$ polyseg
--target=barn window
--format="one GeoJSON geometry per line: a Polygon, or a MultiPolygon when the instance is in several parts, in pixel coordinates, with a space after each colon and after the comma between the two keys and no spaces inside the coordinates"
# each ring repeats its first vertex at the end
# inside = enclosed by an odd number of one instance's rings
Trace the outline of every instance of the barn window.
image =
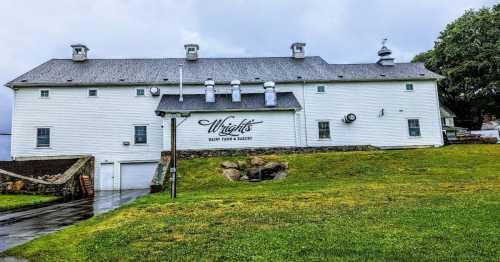
{"type": "Polygon", "coordinates": [[[98,95],[98,90],[96,89],[89,89],[88,92],[88,96],[91,97],[97,97],[98,95]]]}
{"type": "Polygon", "coordinates": [[[407,83],[406,86],[406,91],[413,91],[414,89],[414,87],[412,83],[407,83]]]}
{"type": "Polygon", "coordinates": [[[317,86],[317,93],[325,93],[326,89],[325,86],[317,86]]]}
{"type": "Polygon", "coordinates": [[[137,144],[147,144],[147,126],[135,126],[134,129],[134,143],[137,144]]]}
{"type": "Polygon", "coordinates": [[[44,90],[40,90],[40,97],[43,98],[48,98],[49,96],[49,90],[45,89],[44,90]]]}
{"type": "Polygon", "coordinates": [[[409,136],[414,137],[419,137],[421,136],[421,132],[420,128],[419,119],[408,119],[409,136]]]}
{"type": "Polygon", "coordinates": [[[319,121],[318,124],[318,129],[319,139],[330,139],[330,129],[329,122],[327,121],[319,121]]]}
{"type": "Polygon", "coordinates": [[[136,89],[136,96],[144,96],[145,94],[145,90],[143,89],[136,89]]]}
{"type": "Polygon", "coordinates": [[[37,141],[36,146],[39,147],[50,147],[50,128],[37,128],[37,141]]]}

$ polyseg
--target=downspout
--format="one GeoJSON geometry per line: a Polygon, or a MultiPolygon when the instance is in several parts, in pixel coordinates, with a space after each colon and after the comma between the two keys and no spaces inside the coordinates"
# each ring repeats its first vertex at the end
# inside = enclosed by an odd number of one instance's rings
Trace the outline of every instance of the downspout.
{"type": "Polygon", "coordinates": [[[308,141],[308,135],[307,118],[306,102],[305,93],[305,87],[306,81],[304,80],[302,84],[302,92],[303,100],[304,118],[304,123],[305,131],[304,129],[305,137],[305,146],[307,147],[309,146],[308,141]]]}
{"type": "Polygon", "coordinates": [[[295,109],[293,116],[294,130],[295,146],[295,147],[299,146],[297,144],[297,130],[296,115],[297,111],[295,109]]]}
{"type": "Polygon", "coordinates": [[[14,160],[15,160],[16,157],[14,143],[14,136],[15,132],[14,127],[15,126],[14,122],[16,118],[16,101],[17,89],[14,87],[12,87],[13,92],[12,111],[11,123],[10,148],[11,146],[10,151],[11,159],[14,160]]]}
{"type": "Polygon", "coordinates": [[[439,93],[438,94],[437,79],[434,83],[436,95],[437,108],[438,124],[440,131],[439,129],[441,144],[442,142],[441,146],[445,145],[444,144],[443,128],[441,120],[440,108],[439,93]]]}

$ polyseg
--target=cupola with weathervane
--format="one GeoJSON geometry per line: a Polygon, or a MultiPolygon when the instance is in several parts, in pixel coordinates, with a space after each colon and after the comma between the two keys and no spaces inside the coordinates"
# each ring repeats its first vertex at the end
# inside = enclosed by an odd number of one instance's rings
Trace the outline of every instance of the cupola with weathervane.
{"type": "Polygon", "coordinates": [[[86,45],[82,44],[73,44],[71,46],[73,50],[72,56],[72,60],[76,62],[82,62],[87,60],[87,54],[89,50],[89,49],[86,45]]]}
{"type": "Polygon", "coordinates": [[[388,39],[386,37],[382,42],[382,47],[378,52],[379,57],[380,57],[377,63],[382,66],[393,66],[395,65],[394,58],[391,57],[392,52],[388,47],[387,49],[386,43],[388,39]]]}

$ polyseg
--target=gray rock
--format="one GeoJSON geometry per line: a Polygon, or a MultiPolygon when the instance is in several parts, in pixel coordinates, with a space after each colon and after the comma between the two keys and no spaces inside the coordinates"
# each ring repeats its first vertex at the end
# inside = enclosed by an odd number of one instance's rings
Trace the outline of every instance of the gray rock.
{"type": "Polygon", "coordinates": [[[280,172],[275,174],[273,180],[281,180],[286,178],[287,176],[287,172],[283,171],[280,172]]]}
{"type": "Polygon", "coordinates": [[[238,164],[234,162],[229,161],[225,161],[220,165],[224,168],[231,169],[238,169],[238,164]]]}
{"type": "Polygon", "coordinates": [[[223,174],[223,176],[232,181],[236,181],[240,179],[241,175],[239,170],[232,168],[228,169],[224,169],[223,174]]]}

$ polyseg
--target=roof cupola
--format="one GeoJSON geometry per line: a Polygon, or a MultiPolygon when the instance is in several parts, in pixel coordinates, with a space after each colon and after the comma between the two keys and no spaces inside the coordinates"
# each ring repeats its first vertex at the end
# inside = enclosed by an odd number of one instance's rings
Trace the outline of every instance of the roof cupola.
{"type": "Polygon", "coordinates": [[[305,56],[305,48],[306,44],[305,43],[295,42],[297,43],[293,43],[290,48],[291,48],[292,52],[292,57],[296,59],[303,59],[305,56]]]}
{"type": "Polygon", "coordinates": [[[382,42],[382,47],[378,52],[379,57],[380,57],[377,63],[382,66],[393,66],[395,65],[394,58],[391,57],[392,52],[388,47],[387,49],[386,43],[388,39],[386,37],[382,42]]]}
{"type": "Polygon", "coordinates": [[[186,44],[184,46],[186,53],[186,60],[191,61],[196,61],[198,58],[199,45],[197,44],[186,44]]]}
{"type": "Polygon", "coordinates": [[[86,46],[82,44],[75,44],[71,45],[72,49],[73,49],[72,56],[72,60],[76,62],[82,62],[87,60],[87,54],[89,50],[90,49],[86,46]]]}

